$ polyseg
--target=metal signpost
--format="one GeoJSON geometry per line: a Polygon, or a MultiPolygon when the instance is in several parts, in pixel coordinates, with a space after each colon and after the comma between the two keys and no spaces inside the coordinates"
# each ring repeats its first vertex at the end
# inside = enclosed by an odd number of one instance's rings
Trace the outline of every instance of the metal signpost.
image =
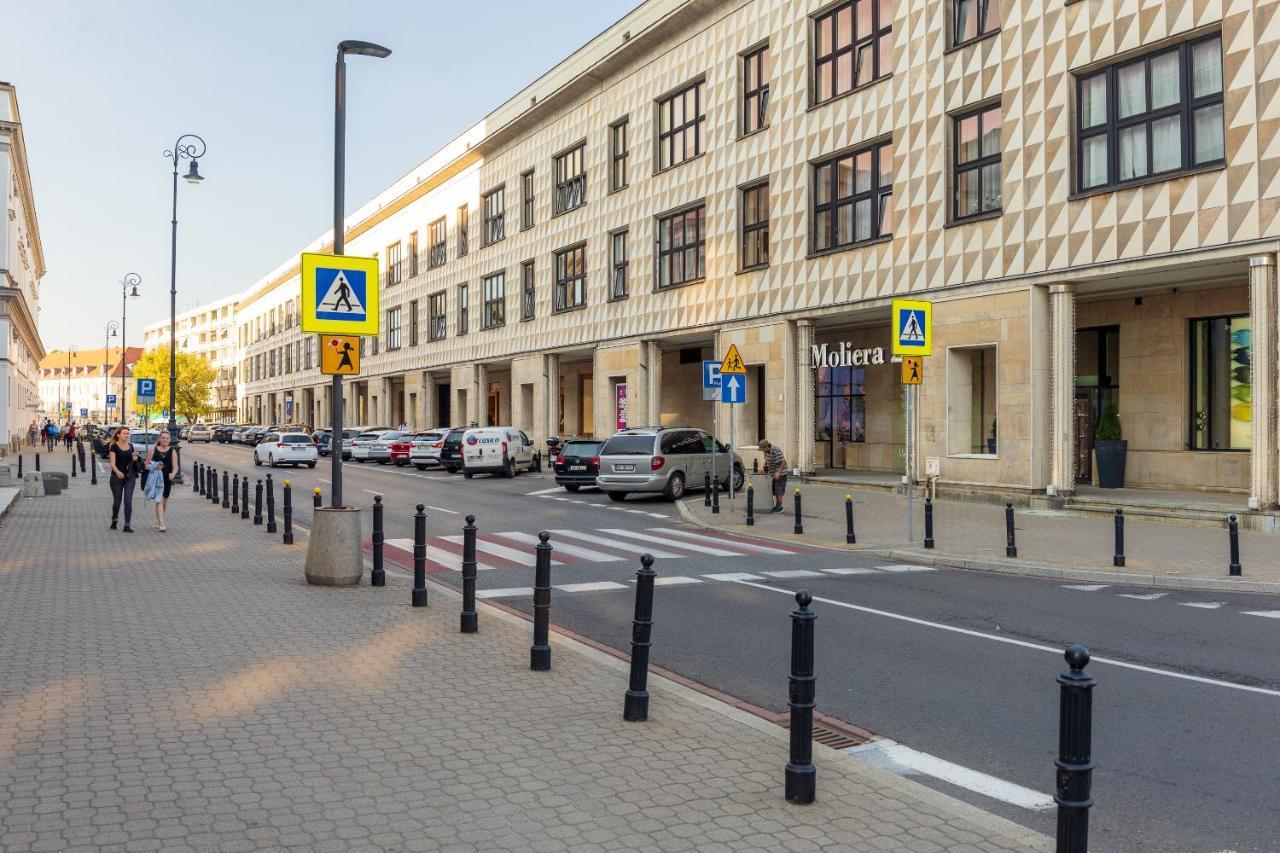
{"type": "Polygon", "coordinates": [[[733,466],[735,443],[735,419],[732,406],[746,403],[746,366],[735,344],[731,344],[727,353],[719,368],[720,380],[720,401],[730,405],[729,425],[730,429],[728,472],[728,488],[730,501],[734,499],[734,475],[733,466]]]}
{"type": "Polygon", "coordinates": [[[892,353],[896,360],[901,360],[905,413],[905,475],[904,479],[907,493],[907,542],[913,541],[914,463],[915,452],[914,429],[917,386],[923,382],[923,357],[931,355],[932,341],[931,324],[932,302],[893,299],[891,313],[892,353]]]}

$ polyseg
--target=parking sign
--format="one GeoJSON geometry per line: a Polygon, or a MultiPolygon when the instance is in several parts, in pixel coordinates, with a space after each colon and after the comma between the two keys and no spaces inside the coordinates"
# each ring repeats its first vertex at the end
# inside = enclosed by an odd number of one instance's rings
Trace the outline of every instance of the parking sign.
{"type": "Polygon", "coordinates": [[[155,404],[156,380],[152,378],[139,378],[137,381],[137,398],[139,403],[145,405],[155,404]]]}
{"type": "Polygon", "coordinates": [[[721,378],[720,374],[721,362],[717,360],[704,360],[702,364],[703,368],[703,401],[719,401],[721,397],[721,378]]]}

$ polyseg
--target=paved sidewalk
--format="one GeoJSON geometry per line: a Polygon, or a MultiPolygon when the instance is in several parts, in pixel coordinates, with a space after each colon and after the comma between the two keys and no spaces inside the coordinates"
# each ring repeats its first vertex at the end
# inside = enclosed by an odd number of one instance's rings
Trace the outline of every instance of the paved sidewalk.
{"type": "Polygon", "coordinates": [[[1004,506],[949,500],[934,501],[934,550],[923,549],[924,499],[915,499],[914,542],[907,542],[907,498],[893,493],[813,482],[802,485],[803,535],[794,535],[793,488],[789,487],[783,514],[770,515],[769,479],[755,475],[747,480],[755,485],[756,525],[745,527],[745,496],[739,496],[731,505],[722,492],[720,515],[703,506],[702,492],[692,493],[681,503],[690,519],[700,524],[795,541],[812,542],[867,551],[894,558],[915,558],[959,567],[1078,577],[1124,575],[1130,582],[1160,585],[1280,592],[1280,541],[1273,535],[1244,531],[1240,533],[1242,577],[1229,577],[1229,537],[1225,527],[1192,527],[1128,518],[1125,525],[1126,567],[1113,567],[1114,524],[1112,518],[1053,511],[1018,509],[1015,518],[1018,559],[1007,559],[1004,506]],[[845,495],[854,495],[856,546],[845,546],[845,495]]]}
{"type": "Polygon", "coordinates": [[[1048,841],[1030,831],[818,745],[819,803],[808,807],[787,806],[781,794],[787,746],[785,730],[670,682],[656,681],[648,724],[626,724],[620,717],[627,676],[620,660],[555,636],[553,672],[528,671],[528,624],[484,606],[479,636],[457,634],[458,600],[436,586],[428,610],[409,608],[409,582],[396,574],[384,589],[310,587],[302,580],[303,551],[177,488],[167,534],[156,533],[139,499],[133,536],[107,530],[109,491],[80,481],[58,498],[22,499],[0,524],[0,849],[17,851],[364,850],[656,850],[1047,851],[1048,841]]]}

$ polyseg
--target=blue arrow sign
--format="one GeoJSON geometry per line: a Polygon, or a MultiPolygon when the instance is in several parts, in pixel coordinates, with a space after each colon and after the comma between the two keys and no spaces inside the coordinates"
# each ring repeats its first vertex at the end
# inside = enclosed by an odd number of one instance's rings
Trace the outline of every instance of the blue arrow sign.
{"type": "Polygon", "coordinates": [[[732,404],[741,404],[746,402],[747,395],[745,378],[736,374],[721,378],[721,402],[732,404]]]}

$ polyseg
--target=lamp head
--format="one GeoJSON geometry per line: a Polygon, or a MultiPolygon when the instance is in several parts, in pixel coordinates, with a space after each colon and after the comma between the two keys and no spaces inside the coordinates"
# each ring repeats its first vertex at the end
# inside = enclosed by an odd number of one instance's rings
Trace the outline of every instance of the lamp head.
{"type": "Polygon", "coordinates": [[[139,297],[137,284],[133,285],[129,296],[134,298],[139,297]]]}
{"type": "Polygon", "coordinates": [[[356,40],[343,40],[338,47],[340,54],[347,54],[367,56],[378,58],[386,58],[393,52],[388,48],[373,43],[356,40]]]}
{"type": "Polygon", "coordinates": [[[118,332],[117,327],[113,326],[110,327],[110,337],[118,337],[118,332]]]}
{"type": "Polygon", "coordinates": [[[185,179],[190,183],[195,184],[201,182],[204,178],[198,173],[198,161],[192,158],[188,172],[185,176],[185,179]]]}

